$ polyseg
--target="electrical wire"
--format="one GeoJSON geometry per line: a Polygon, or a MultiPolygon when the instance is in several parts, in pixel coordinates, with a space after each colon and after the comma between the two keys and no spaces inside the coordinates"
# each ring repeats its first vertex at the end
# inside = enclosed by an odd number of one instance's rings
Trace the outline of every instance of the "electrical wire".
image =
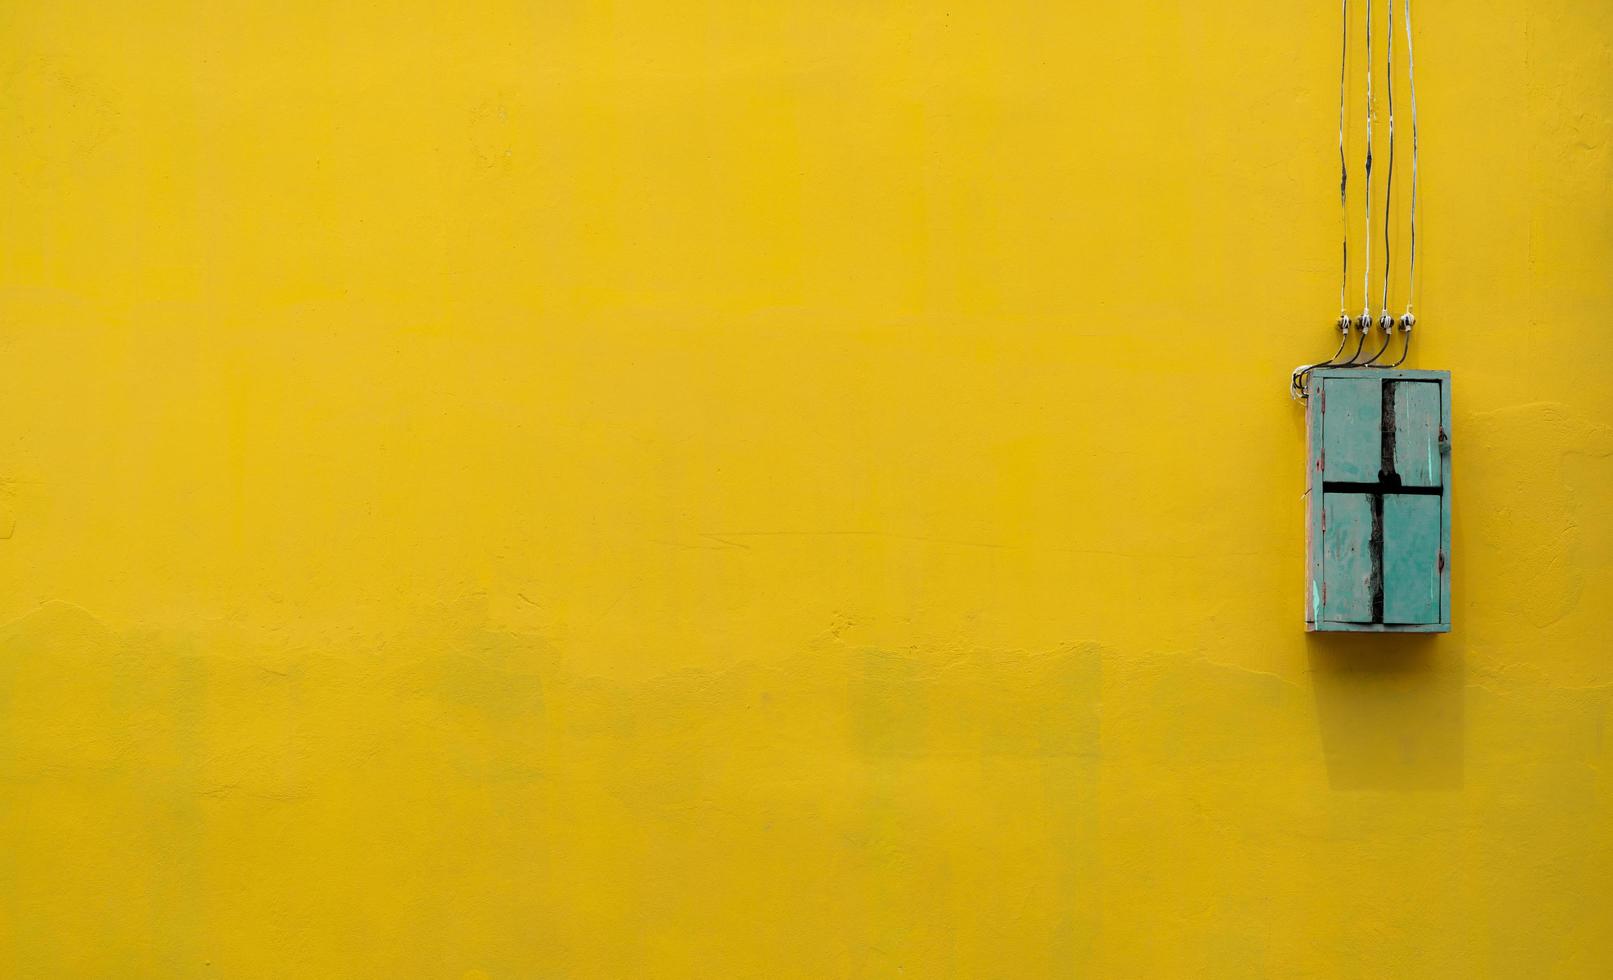
{"type": "Polygon", "coordinates": [[[1385,366],[1376,363],[1387,350],[1392,341],[1394,320],[1386,315],[1379,321],[1379,326],[1384,335],[1383,344],[1366,360],[1354,365],[1356,368],[1381,367],[1385,366]]]}
{"type": "Polygon", "coordinates": [[[1333,366],[1342,367],[1351,367],[1358,366],[1357,361],[1363,351],[1370,321],[1370,317],[1363,317],[1357,321],[1358,333],[1357,345],[1349,360],[1333,366]],[[1362,326],[1364,321],[1367,326],[1362,326]]]}
{"type": "Polygon", "coordinates": [[[1340,296],[1340,309],[1341,319],[1348,316],[1346,296],[1349,270],[1349,220],[1347,200],[1348,171],[1345,144],[1347,73],[1349,26],[1348,0],[1341,0],[1341,49],[1339,83],[1338,143],[1340,170],[1340,194],[1342,238],[1342,262],[1340,296]]]}
{"type": "Polygon", "coordinates": [[[1334,366],[1347,345],[1352,321],[1347,309],[1347,294],[1349,270],[1349,220],[1347,200],[1348,172],[1345,144],[1345,132],[1347,97],[1347,72],[1349,43],[1349,0],[1341,0],[1341,48],[1339,82],[1338,142],[1340,169],[1340,193],[1342,241],[1341,256],[1340,314],[1337,324],[1341,332],[1341,339],[1335,352],[1324,361],[1300,366],[1291,373],[1290,396],[1301,401],[1308,399],[1308,379],[1311,372],[1319,368],[1334,366]]]}
{"type": "Polygon", "coordinates": [[[1370,312],[1373,198],[1374,126],[1376,119],[1373,71],[1372,0],[1368,0],[1365,13],[1366,71],[1366,109],[1364,170],[1363,303],[1362,313],[1353,319],[1347,312],[1349,269],[1348,171],[1346,146],[1347,94],[1350,18],[1348,0],[1341,0],[1340,92],[1338,138],[1340,161],[1341,248],[1340,343],[1329,359],[1296,368],[1291,376],[1290,394],[1301,402],[1308,398],[1310,375],[1316,370],[1329,367],[1390,369],[1399,367],[1409,356],[1415,317],[1416,272],[1420,178],[1419,118],[1416,93],[1411,0],[1402,0],[1411,109],[1412,147],[1409,223],[1407,300],[1404,313],[1397,319],[1387,312],[1393,269],[1393,187],[1396,146],[1394,91],[1394,0],[1387,0],[1386,89],[1388,120],[1388,150],[1383,223],[1384,273],[1380,288],[1380,315],[1376,324],[1384,334],[1383,344],[1362,361],[1367,335],[1375,324],[1370,312]],[[1390,346],[1397,325],[1403,337],[1402,349],[1394,363],[1379,363],[1390,346]],[[1347,360],[1340,360],[1349,342],[1352,325],[1357,329],[1357,345],[1347,360]]]}
{"type": "Polygon", "coordinates": [[[1385,177],[1385,191],[1383,240],[1384,248],[1384,272],[1381,287],[1380,312],[1377,325],[1384,335],[1383,344],[1371,357],[1355,366],[1362,367],[1383,367],[1377,363],[1392,342],[1396,319],[1389,314],[1387,305],[1392,269],[1392,196],[1395,154],[1395,128],[1393,76],[1394,0],[1386,0],[1388,23],[1386,46],[1386,92],[1388,119],[1388,156],[1385,177]]]}
{"type": "MultiPolygon", "coordinates": [[[[1404,21],[1406,36],[1408,78],[1411,100],[1412,126],[1412,168],[1409,229],[1410,235],[1406,310],[1398,321],[1403,337],[1401,356],[1393,363],[1384,367],[1396,368],[1406,360],[1412,344],[1412,331],[1416,321],[1413,309],[1416,284],[1417,200],[1419,170],[1417,105],[1415,85],[1415,70],[1411,13],[1411,0],[1404,0],[1404,21]]],[[[1393,0],[1390,0],[1390,15],[1392,23],[1393,0]]],[[[1389,319],[1385,308],[1385,321],[1392,323],[1389,319]]],[[[1391,108],[1391,133],[1392,129],[1392,112],[1391,108]]]]}
{"type": "Polygon", "coordinates": [[[1411,347],[1412,339],[1411,331],[1409,327],[1405,327],[1402,331],[1403,338],[1403,347],[1400,357],[1392,364],[1384,365],[1385,368],[1393,369],[1398,367],[1405,361],[1411,347]]]}
{"type": "MultiPolygon", "coordinates": [[[[1302,366],[1295,369],[1291,376],[1290,395],[1297,400],[1303,401],[1308,398],[1308,379],[1311,372],[1319,368],[1332,366],[1347,345],[1349,337],[1347,326],[1343,333],[1338,347],[1332,356],[1325,361],[1302,366]]],[[[1348,323],[1348,316],[1344,319],[1348,323]]]]}
{"type": "Polygon", "coordinates": [[[1412,175],[1410,197],[1410,225],[1408,289],[1406,311],[1402,319],[1402,328],[1408,332],[1414,323],[1413,308],[1416,286],[1415,266],[1417,251],[1417,204],[1419,176],[1418,169],[1418,121],[1415,82],[1415,67],[1412,37],[1411,0],[1404,0],[1404,21],[1412,122],[1412,175]]]}
{"type": "Polygon", "coordinates": [[[1373,124],[1375,116],[1375,105],[1373,91],[1373,76],[1372,1],[1366,2],[1366,24],[1365,33],[1366,55],[1366,122],[1365,126],[1366,144],[1364,170],[1365,222],[1363,276],[1363,299],[1362,328],[1363,332],[1370,328],[1371,322],[1370,312],[1371,226],[1373,192],[1372,177],[1373,151],[1373,124]]]}
{"type": "Polygon", "coordinates": [[[1392,265],[1391,257],[1391,208],[1395,154],[1395,127],[1393,78],[1394,0],[1387,0],[1388,26],[1386,44],[1386,89],[1388,120],[1388,156],[1385,180],[1384,257],[1384,276],[1382,284],[1380,309],[1382,320],[1388,321],[1388,326],[1392,327],[1393,321],[1389,319],[1387,303],[1392,265]]]}

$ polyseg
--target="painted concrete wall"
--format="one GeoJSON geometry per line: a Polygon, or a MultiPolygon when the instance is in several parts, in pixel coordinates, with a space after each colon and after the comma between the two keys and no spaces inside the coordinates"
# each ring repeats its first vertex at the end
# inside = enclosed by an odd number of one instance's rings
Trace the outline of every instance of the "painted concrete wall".
{"type": "Polygon", "coordinates": [[[1603,977],[1613,974],[1613,125],[1613,7],[1585,0],[1417,1],[1425,217],[1416,365],[1455,371],[1455,629],[1447,638],[1306,638],[1303,623],[1302,413],[1284,395],[1288,369],[1329,349],[1336,287],[1336,10],[1325,4],[677,3],[595,4],[8,4],[0,15],[0,355],[0,973],[12,977],[1603,977]]]}

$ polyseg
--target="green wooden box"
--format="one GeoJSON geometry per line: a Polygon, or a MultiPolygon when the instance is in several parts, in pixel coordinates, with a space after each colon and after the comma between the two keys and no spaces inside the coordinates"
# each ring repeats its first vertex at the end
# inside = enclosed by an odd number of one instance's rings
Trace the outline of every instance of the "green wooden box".
{"type": "Polygon", "coordinates": [[[1345,632],[1447,632],[1450,628],[1450,546],[1451,534],[1450,451],[1451,411],[1449,371],[1322,369],[1312,375],[1308,414],[1307,522],[1307,630],[1345,632]]]}

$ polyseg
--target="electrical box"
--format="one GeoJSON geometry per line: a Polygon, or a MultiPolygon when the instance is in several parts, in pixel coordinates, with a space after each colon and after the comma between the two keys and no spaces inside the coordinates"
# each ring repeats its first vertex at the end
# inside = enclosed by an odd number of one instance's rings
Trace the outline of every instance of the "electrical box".
{"type": "Polygon", "coordinates": [[[1350,632],[1445,632],[1450,630],[1451,428],[1450,374],[1444,371],[1323,368],[1313,373],[1308,408],[1309,465],[1307,470],[1308,566],[1306,617],[1307,630],[1350,632]]]}

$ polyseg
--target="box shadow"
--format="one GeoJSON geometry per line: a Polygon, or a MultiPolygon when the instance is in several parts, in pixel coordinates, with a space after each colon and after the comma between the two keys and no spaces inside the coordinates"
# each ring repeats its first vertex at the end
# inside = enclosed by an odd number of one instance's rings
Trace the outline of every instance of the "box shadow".
{"type": "Polygon", "coordinates": [[[1331,788],[1342,791],[1371,790],[1414,791],[1461,789],[1464,779],[1465,663],[1447,634],[1307,634],[1307,651],[1325,761],[1331,788]]]}

